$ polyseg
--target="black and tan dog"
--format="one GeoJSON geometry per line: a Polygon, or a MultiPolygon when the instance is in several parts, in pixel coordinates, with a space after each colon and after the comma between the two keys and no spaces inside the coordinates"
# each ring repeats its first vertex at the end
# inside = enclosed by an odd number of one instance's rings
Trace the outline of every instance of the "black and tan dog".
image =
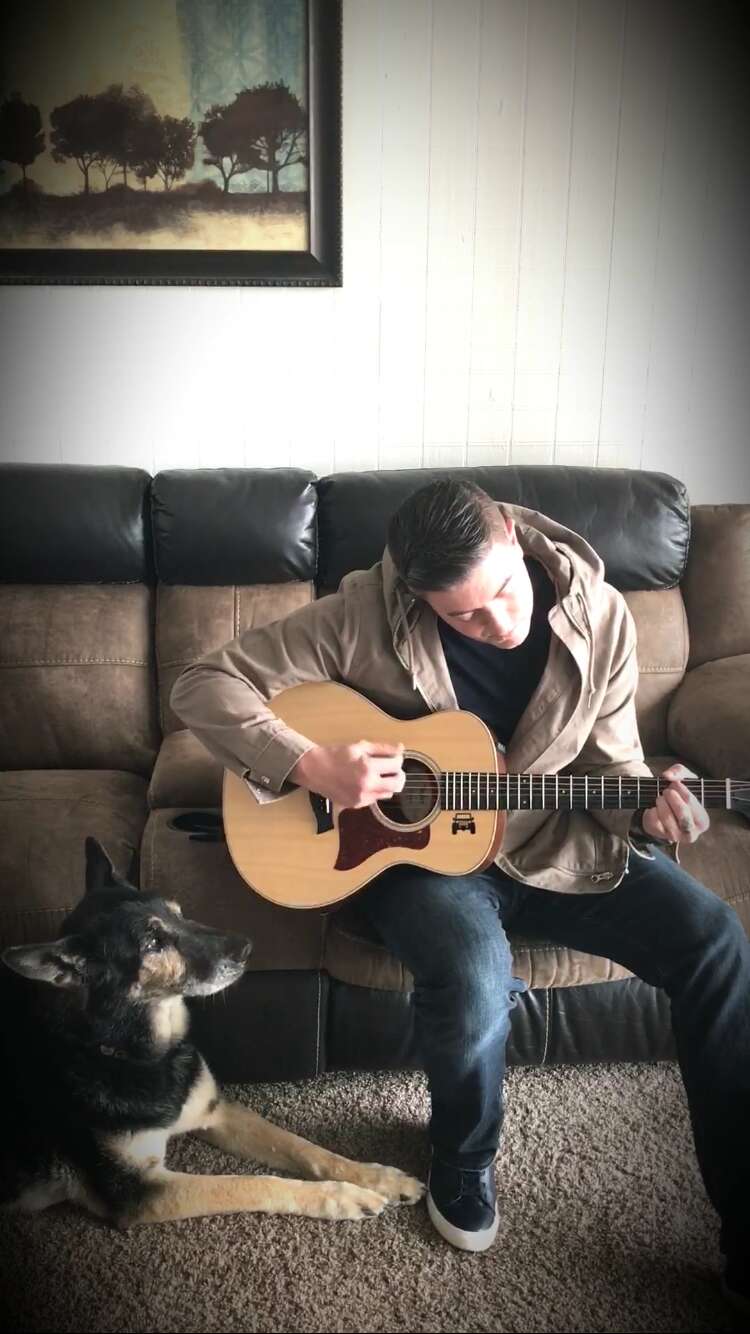
{"type": "Polygon", "coordinates": [[[232,984],[244,972],[252,945],[245,938],[228,936],[183,918],[178,904],[141,892],[115,873],[107,854],[93,838],[86,839],[86,893],[63,925],[64,937],[52,943],[8,948],[2,958],[22,978],[53,984],[55,991],[10,978],[18,998],[3,1005],[2,1110],[6,1124],[0,1148],[0,1204],[34,1211],[68,1199],[121,1226],[238,1211],[292,1213],[327,1219],[359,1219],[379,1213],[390,1203],[417,1201],[424,1192],[420,1182],[395,1168],[350,1161],[271,1124],[243,1106],[223,1099],[202,1056],[187,1039],[188,1016],[183,997],[213,994],[232,984]],[[164,1155],[170,1136],[192,1131],[228,1153],[301,1175],[308,1180],[252,1175],[209,1176],[168,1171],[164,1155]]]}

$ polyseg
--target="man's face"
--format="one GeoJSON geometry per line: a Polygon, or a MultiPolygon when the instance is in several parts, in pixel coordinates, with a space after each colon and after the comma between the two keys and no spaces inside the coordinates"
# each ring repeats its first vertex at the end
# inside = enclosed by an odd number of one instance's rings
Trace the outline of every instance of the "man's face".
{"type": "Polygon", "coordinates": [[[423,598],[441,618],[467,637],[489,643],[503,649],[512,649],[523,643],[529,633],[533,604],[533,590],[513,524],[509,520],[507,540],[497,540],[489,551],[464,580],[447,590],[421,594],[423,598]]]}

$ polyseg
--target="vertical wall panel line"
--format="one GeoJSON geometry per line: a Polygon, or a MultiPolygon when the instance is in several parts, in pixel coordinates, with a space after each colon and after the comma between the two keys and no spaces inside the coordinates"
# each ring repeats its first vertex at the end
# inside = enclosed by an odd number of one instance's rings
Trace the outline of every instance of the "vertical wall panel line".
{"type": "Polygon", "coordinates": [[[643,468],[643,463],[651,365],[652,358],[657,286],[663,213],[665,168],[667,139],[671,108],[674,64],[674,52],[676,39],[673,27],[672,32],[672,43],[669,51],[662,148],[658,218],[651,289],[651,307],[650,311],[647,359],[642,416],[639,458],[639,468],[643,468]]]}
{"type": "Polygon", "coordinates": [[[480,107],[482,80],[482,41],[486,0],[481,0],[477,30],[477,63],[475,113],[475,157],[473,190],[474,188],[474,210],[473,223],[471,289],[469,321],[469,352],[466,388],[466,435],[464,443],[463,462],[466,467],[468,463],[468,451],[469,447],[474,334],[474,311],[476,284],[476,260],[478,205],[479,152],[480,130],[480,107]]]}
{"type": "Polygon", "coordinates": [[[567,262],[570,220],[571,187],[574,140],[574,123],[578,60],[578,41],[580,18],[580,0],[576,0],[576,10],[572,46],[572,61],[573,65],[571,85],[569,130],[569,149],[565,231],[562,262],[563,279],[560,318],[560,334],[558,350],[557,383],[552,443],[553,447],[552,458],[553,463],[557,462],[557,436],[563,340],[565,324],[565,308],[567,289],[567,262]]]}
{"type": "Polygon", "coordinates": [[[601,385],[599,414],[596,439],[596,466],[599,466],[605,383],[608,343],[613,263],[616,208],[621,141],[624,85],[624,72],[629,8],[630,0],[624,0],[618,92],[618,119],[612,199],[612,208],[608,274],[604,326],[601,385]]]}
{"type": "Polygon", "coordinates": [[[524,187],[526,164],[526,150],[528,99],[529,41],[530,20],[529,15],[530,0],[526,0],[526,16],[524,50],[523,96],[523,115],[520,154],[518,225],[518,257],[516,269],[516,294],[514,328],[514,341],[512,379],[510,393],[510,428],[506,462],[510,464],[513,460],[515,417],[515,398],[518,352],[518,336],[520,301],[520,287],[521,259],[523,247],[524,187]]]}
{"type": "Polygon", "coordinates": [[[384,30],[386,19],[384,7],[386,0],[380,0],[380,20],[378,45],[380,69],[380,101],[378,110],[380,119],[380,176],[378,230],[378,320],[376,382],[376,421],[375,440],[377,467],[380,468],[382,399],[382,358],[383,336],[383,210],[384,150],[384,115],[386,72],[385,67],[384,30]]]}
{"type": "Polygon", "coordinates": [[[427,183],[425,261],[425,322],[423,360],[422,428],[421,449],[421,466],[424,466],[425,442],[425,422],[427,382],[427,354],[429,278],[430,246],[430,211],[432,151],[434,40],[435,19],[434,14],[434,0],[430,6],[430,55],[429,104],[430,108],[427,155],[427,183]]]}

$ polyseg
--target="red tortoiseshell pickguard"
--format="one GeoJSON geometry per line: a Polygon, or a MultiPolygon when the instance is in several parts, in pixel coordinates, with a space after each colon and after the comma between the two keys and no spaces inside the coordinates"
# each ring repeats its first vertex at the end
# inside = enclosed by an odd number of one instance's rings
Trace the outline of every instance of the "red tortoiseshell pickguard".
{"type": "Polygon", "coordinates": [[[373,816],[369,808],[364,807],[360,809],[345,809],[340,812],[338,825],[339,839],[339,850],[334,869],[349,870],[360,865],[376,852],[389,847],[407,847],[420,849],[426,847],[429,841],[429,825],[417,831],[395,830],[384,825],[373,816]]]}

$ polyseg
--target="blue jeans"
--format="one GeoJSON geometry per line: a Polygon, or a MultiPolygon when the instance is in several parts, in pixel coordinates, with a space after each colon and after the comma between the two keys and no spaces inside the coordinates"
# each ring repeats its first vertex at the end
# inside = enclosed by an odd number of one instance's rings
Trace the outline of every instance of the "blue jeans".
{"type": "Polygon", "coordinates": [[[557,893],[515,882],[494,866],[479,875],[451,878],[404,865],[390,869],[362,890],[359,902],[386,945],[414,974],[415,1029],[431,1095],[430,1138],[437,1156],[454,1166],[481,1167],[493,1161],[502,1128],[505,1049],[515,994],[526,986],[514,976],[505,930],[550,941],[612,959],[668,994],[678,1059],[686,1091],[698,1161],[709,1197],[722,1220],[721,1249],[729,1256],[750,1256],[750,943],[735,911],[663,854],[656,850],[653,862],[633,853],[623,882],[611,891],[585,895],[557,893]]]}

